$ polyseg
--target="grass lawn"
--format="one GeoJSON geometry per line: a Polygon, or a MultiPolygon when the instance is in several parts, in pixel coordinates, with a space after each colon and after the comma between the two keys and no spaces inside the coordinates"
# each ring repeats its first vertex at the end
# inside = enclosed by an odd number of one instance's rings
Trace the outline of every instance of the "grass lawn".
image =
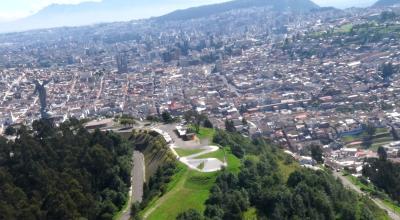
{"type": "Polygon", "coordinates": [[[376,130],[376,134],[387,133],[391,132],[388,130],[390,129],[385,127],[383,128],[377,128],[376,130]]]}
{"type": "Polygon", "coordinates": [[[367,133],[365,132],[362,133],[357,135],[348,135],[344,136],[341,138],[344,142],[348,143],[349,142],[359,141],[363,139],[362,138],[367,136],[367,133]]]}
{"type": "Polygon", "coordinates": [[[142,215],[147,217],[148,220],[171,219],[175,219],[179,213],[183,212],[189,209],[195,209],[201,212],[205,211],[205,202],[209,196],[209,192],[214,183],[219,172],[209,173],[202,173],[197,171],[191,170],[184,166],[184,168],[178,173],[177,182],[171,182],[168,186],[169,191],[163,196],[153,203],[149,207],[144,210],[142,215]]]}
{"type": "MultiPolygon", "coordinates": [[[[189,209],[195,209],[202,213],[205,209],[205,201],[209,198],[210,190],[214,184],[219,172],[208,173],[204,173],[193,170],[191,170],[183,164],[179,164],[179,169],[178,173],[174,175],[172,180],[167,187],[167,193],[162,196],[155,199],[147,206],[145,210],[141,212],[141,216],[150,220],[169,219],[175,219],[177,215],[189,209]]],[[[239,172],[241,161],[232,154],[230,150],[226,150],[226,154],[228,165],[227,170],[234,172],[239,172]]]]}
{"type": "MultiPolygon", "coordinates": [[[[204,173],[189,169],[188,167],[180,163],[179,166],[179,171],[173,177],[167,187],[167,191],[163,196],[153,199],[145,209],[140,214],[141,218],[152,220],[171,219],[175,219],[177,215],[189,209],[195,209],[202,213],[205,211],[205,201],[209,198],[210,190],[215,183],[216,178],[220,172],[204,173]]],[[[241,160],[234,156],[229,148],[225,148],[205,155],[198,158],[216,158],[224,161],[225,154],[228,165],[227,170],[233,172],[238,173],[240,170],[241,160]]],[[[197,136],[201,139],[209,138],[211,141],[215,133],[215,129],[201,128],[197,136]]],[[[177,153],[181,156],[186,156],[203,151],[199,149],[189,150],[176,148],[177,153]]]]}
{"type": "Polygon", "coordinates": [[[228,165],[227,170],[234,173],[238,173],[240,172],[241,160],[231,153],[230,149],[228,150],[226,150],[226,157],[228,165]]]}
{"type": "Polygon", "coordinates": [[[206,154],[200,156],[195,158],[196,159],[212,158],[216,158],[220,160],[220,161],[224,161],[225,156],[225,152],[224,149],[221,149],[217,150],[217,151],[206,154]]]}
{"type": "Polygon", "coordinates": [[[203,151],[205,150],[201,149],[189,149],[175,148],[175,150],[181,158],[182,157],[183,157],[191,155],[202,152],[203,151]]]}
{"type": "MultiPolygon", "coordinates": [[[[199,133],[198,131],[197,136],[200,139],[205,139],[207,138],[211,140],[213,139],[215,133],[215,129],[211,128],[207,128],[201,127],[199,129],[199,133]]],[[[195,127],[193,126],[190,127],[194,130],[195,130],[195,127]]]]}

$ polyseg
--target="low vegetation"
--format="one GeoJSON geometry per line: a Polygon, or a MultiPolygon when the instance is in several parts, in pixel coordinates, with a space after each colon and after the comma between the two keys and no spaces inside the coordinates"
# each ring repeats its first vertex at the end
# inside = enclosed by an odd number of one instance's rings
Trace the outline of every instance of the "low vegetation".
{"type": "Polygon", "coordinates": [[[201,149],[187,149],[179,148],[175,148],[175,150],[180,157],[184,157],[199,153],[205,150],[201,149]]]}
{"type": "MultiPolygon", "coordinates": [[[[363,168],[363,175],[369,179],[375,186],[384,191],[390,196],[390,198],[400,203],[400,165],[387,160],[385,155],[380,155],[379,159],[373,158],[375,159],[368,159],[366,164],[363,168]]],[[[382,151],[382,148],[379,150],[382,151]]],[[[380,153],[383,154],[385,153],[380,153]]]]}

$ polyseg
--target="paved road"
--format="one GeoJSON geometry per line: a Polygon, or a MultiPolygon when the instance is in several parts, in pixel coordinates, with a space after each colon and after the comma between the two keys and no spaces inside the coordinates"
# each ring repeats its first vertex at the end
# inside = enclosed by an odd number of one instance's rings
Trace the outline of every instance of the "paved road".
{"type": "Polygon", "coordinates": [[[142,202],[143,192],[143,184],[145,180],[145,166],[144,155],[140,152],[135,150],[134,155],[134,163],[133,172],[131,175],[133,176],[132,180],[133,192],[133,202],[142,202]]]}
{"type": "Polygon", "coordinates": [[[131,174],[131,188],[129,193],[129,197],[128,204],[126,208],[121,216],[120,220],[129,220],[130,216],[130,212],[132,203],[136,202],[140,202],[142,201],[143,193],[143,185],[145,178],[145,167],[144,156],[141,152],[137,151],[134,151],[133,158],[133,168],[131,174]]]}
{"type": "MultiPolygon", "coordinates": [[[[340,179],[345,187],[349,188],[353,190],[362,195],[369,196],[369,195],[362,191],[355,185],[339,172],[335,172],[334,170],[333,174],[335,177],[340,179]]],[[[386,211],[391,219],[396,220],[400,220],[400,216],[391,209],[384,204],[380,199],[370,197],[371,200],[374,201],[377,206],[386,211]]]]}

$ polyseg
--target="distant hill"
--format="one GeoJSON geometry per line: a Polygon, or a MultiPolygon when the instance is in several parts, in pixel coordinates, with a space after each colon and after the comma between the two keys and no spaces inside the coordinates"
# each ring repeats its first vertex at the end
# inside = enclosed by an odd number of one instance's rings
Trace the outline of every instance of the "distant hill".
{"type": "Polygon", "coordinates": [[[380,0],[373,5],[376,7],[383,7],[387,6],[400,5],[400,0],[380,0]]]}
{"type": "Polygon", "coordinates": [[[152,16],[159,16],[176,10],[218,2],[216,0],[148,0],[104,0],[100,2],[85,2],[73,5],[69,4],[53,4],[41,10],[32,16],[12,22],[0,23],[0,32],[4,32],[28,30],[44,28],[48,28],[64,26],[78,26],[104,22],[125,21],[136,19],[145,18],[152,16]]]}
{"type": "Polygon", "coordinates": [[[235,0],[228,2],[217,4],[195,7],[183,10],[179,10],[166,15],[159,18],[159,20],[181,20],[197,18],[209,16],[215,14],[226,12],[231,10],[247,8],[254,7],[270,7],[274,10],[279,11],[287,11],[285,10],[294,11],[310,11],[308,10],[319,8],[319,6],[309,0],[235,0]]]}

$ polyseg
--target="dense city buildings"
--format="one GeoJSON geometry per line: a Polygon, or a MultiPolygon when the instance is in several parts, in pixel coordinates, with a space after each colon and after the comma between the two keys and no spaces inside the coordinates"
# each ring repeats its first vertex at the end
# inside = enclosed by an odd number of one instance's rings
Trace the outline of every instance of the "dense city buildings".
{"type": "Polygon", "coordinates": [[[261,135],[299,154],[312,145],[323,146],[326,155],[337,165],[359,166],[362,158],[376,156],[376,148],[384,145],[395,159],[399,148],[393,142],[400,127],[399,94],[400,75],[396,74],[400,59],[398,35],[385,32],[384,28],[398,30],[399,17],[395,8],[389,10],[377,8],[340,10],[332,8],[314,9],[307,13],[277,12],[267,7],[234,10],[209,16],[186,20],[154,19],[71,28],[61,28],[0,35],[0,123],[3,129],[10,125],[27,124],[47,114],[59,123],[70,117],[82,118],[109,117],[125,114],[143,120],[150,116],[158,116],[165,110],[176,116],[181,116],[190,109],[209,117],[215,126],[223,128],[226,120],[232,121],[236,129],[246,135],[261,135]],[[45,81],[47,91],[45,103],[35,93],[45,81]],[[367,126],[372,126],[378,131],[369,136],[365,134],[367,126]]]}

